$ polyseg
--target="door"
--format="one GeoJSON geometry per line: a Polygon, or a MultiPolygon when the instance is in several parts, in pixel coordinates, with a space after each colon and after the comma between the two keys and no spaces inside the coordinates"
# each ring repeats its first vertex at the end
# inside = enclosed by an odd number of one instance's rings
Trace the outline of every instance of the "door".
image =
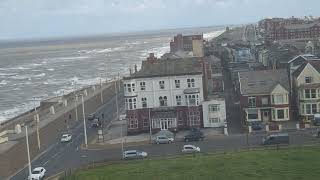
{"type": "Polygon", "coordinates": [[[267,111],[263,111],[262,116],[262,118],[264,122],[268,122],[270,120],[269,117],[269,112],[267,111]]]}
{"type": "Polygon", "coordinates": [[[168,121],[166,120],[161,120],[161,130],[167,130],[168,128],[168,121]]]}

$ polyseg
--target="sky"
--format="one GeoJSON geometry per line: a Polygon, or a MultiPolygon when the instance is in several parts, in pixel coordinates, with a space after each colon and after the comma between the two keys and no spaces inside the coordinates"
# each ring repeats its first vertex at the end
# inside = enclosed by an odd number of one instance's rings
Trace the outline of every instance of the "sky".
{"type": "Polygon", "coordinates": [[[254,23],[263,18],[270,17],[289,17],[294,16],[299,17],[310,16],[320,16],[319,6],[320,6],[320,0],[0,0],[0,40],[61,37],[104,34],[118,32],[126,32],[189,27],[208,26],[234,24],[254,23]]]}

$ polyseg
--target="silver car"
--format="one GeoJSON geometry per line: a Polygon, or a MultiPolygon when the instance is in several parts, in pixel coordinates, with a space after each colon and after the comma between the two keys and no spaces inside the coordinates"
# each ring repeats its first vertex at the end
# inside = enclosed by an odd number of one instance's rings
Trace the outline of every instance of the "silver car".
{"type": "Polygon", "coordinates": [[[157,136],[155,142],[157,144],[169,144],[174,142],[174,139],[172,138],[170,138],[166,136],[157,136]]]}
{"type": "Polygon", "coordinates": [[[136,150],[127,150],[129,151],[125,151],[123,154],[123,159],[127,160],[130,159],[142,159],[147,157],[149,155],[145,152],[136,150]]]}
{"type": "Polygon", "coordinates": [[[200,148],[193,145],[184,145],[182,151],[184,153],[191,153],[200,152],[200,148]]]}

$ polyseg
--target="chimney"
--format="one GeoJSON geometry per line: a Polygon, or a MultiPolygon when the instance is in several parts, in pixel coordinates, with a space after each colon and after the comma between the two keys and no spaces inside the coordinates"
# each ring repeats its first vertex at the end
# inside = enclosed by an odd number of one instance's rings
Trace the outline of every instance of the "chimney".
{"type": "Polygon", "coordinates": [[[154,56],[154,53],[150,53],[148,59],[147,57],[147,62],[152,64],[155,63],[156,63],[157,59],[158,58],[154,56]]]}
{"type": "Polygon", "coordinates": [[[130,76],[132,75],[132,71],[131,67],[129,68],[130,76]]]}
{"type": "Polygon", "coordinates": [[[137,65],[135,63],[134,68],[135,74],[137,71],[137,65]]]}

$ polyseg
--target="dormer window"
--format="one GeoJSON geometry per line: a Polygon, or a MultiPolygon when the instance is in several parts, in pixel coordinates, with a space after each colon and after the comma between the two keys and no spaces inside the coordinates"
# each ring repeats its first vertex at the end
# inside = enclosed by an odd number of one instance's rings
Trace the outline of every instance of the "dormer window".
{"type": "Polygon", "coordinates": [[[312,77],[308,76],[309,77],[305,77],[305,83],[308,84],[312,82],[312,77]]]}

